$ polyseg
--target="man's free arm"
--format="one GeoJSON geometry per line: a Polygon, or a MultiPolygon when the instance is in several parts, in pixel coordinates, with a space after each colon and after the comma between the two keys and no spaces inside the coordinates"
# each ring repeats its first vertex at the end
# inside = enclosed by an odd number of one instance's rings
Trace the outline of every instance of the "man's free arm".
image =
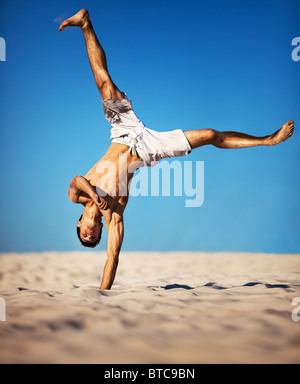
{"type": "Polygon", "coordinates": [[[108,258],[105,267],[103,275],[102,283],[99,290],[110,290],[114,282],[118,266],[119,260],[119,256],[124,237],[124,226],[123,217],[115,213],[114,212],[108,229],[109,234],[108,235],[107,254],[108,258]]]}
{"type": "Polygon", "coordinates": [[[92,199],[99,209],[106,210],[108,207],[108,203],[101,197],[96,193],[96,188],[92,186],[88,180],[81,176],[77,176],[71,181],[69,190],[68,195],[71,201],[76,204],[80,204],[85,205],[92,199]]]}

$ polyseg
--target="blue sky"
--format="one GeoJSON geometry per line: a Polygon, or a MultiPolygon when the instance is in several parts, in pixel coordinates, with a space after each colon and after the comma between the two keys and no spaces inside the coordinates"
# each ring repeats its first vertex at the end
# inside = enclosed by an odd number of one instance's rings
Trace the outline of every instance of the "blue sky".
{"type": "MultiPolygon", "coordinates": [[[[140,197],[131,199],[125,217],[125,233],[124,250],[177,251],[235,251],[300,253],[299,160],[300,135],[298,129],[300,118],[300,63],[291,59],[293,38],[299,36],[300,1],[296,0],[225,1],[221,0],[156,0],[66,1],[2,0],[0,4],[0,36],[7,41],[7,62],[0,62],[1,212],[0,252],[65,251],[82,249],[75,235],[76,223],[83,209],[70,203],[67,196],[69,182],[77,174],[85,174],[104,154],[109,144],[110,127],[104,118],[100,99],[89,65],[81,30],[73,29],[58,33],[59,20],[70,16],[85,6],[89,9],[95,29],[106,51],[112,77],[122,91],[126,91],[138,115],[149,128],[161,131],[209,128],[238,131],[260,136],[272,133],[290,119],[294,119],[296,131],[291,140],[279,146],[227,151],[209,147],[198,150],[184,160],[205,162],[205,204],[200,208],[185,208],[186,197],[140,197]]],[[[107,234],[97,250],[105,250],[107,234]]]]}

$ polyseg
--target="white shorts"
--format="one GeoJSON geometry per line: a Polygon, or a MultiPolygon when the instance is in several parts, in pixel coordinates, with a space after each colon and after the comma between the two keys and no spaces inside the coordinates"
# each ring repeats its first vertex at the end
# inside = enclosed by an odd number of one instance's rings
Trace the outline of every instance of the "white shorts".
{"type": "Polygon", "coordinates": [[[159,132],[148,129],[144,125],[135,114],[132,107],[132,102],[124,95],[125,99],[116,100],[106,99],[102,98],[103,107],[106,119],[112,124],[111,137],[112,142],[127,145],[132,154],[137,154],[141,159],[145,165],[151,167],[156,165],[161,159],[185,156],[192,152],[191,147],[183,131],[179,130],[168,132],[159,132]]]}

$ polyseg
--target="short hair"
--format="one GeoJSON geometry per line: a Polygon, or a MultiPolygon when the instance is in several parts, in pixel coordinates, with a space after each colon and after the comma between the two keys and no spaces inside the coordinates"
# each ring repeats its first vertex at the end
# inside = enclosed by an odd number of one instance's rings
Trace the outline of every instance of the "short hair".
{"type": "MultiPolygon", "coordinates": [[[[77,235],[81,243],[84,247],[93,248],[94,248],[99,245],[100,241],[101,241],[102,233],[102,227],[100,230],[99,238],[94,242],[85,242],[81,239],[80,234],[80,227],[77,226],[77,235]]],[[[82,219],[83,215],[82,215],[79,220],[80,222],[82,219]]]]}

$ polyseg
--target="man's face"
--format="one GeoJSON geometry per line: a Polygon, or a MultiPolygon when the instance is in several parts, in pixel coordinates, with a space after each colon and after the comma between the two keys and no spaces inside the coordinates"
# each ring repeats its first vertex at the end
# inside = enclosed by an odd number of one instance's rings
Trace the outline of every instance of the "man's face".
{"type": "Polygon", "coordinates": [[[103,225],[100,221],[100,223],[95,221],[96,220],[91,220],[87,218],[84,218],[80,221],[79,221],[77,225],[80,230],[80,236],[83,242],[90,243],[94,243],[99,239],[101,228],[102,230],[103,225]]]}

